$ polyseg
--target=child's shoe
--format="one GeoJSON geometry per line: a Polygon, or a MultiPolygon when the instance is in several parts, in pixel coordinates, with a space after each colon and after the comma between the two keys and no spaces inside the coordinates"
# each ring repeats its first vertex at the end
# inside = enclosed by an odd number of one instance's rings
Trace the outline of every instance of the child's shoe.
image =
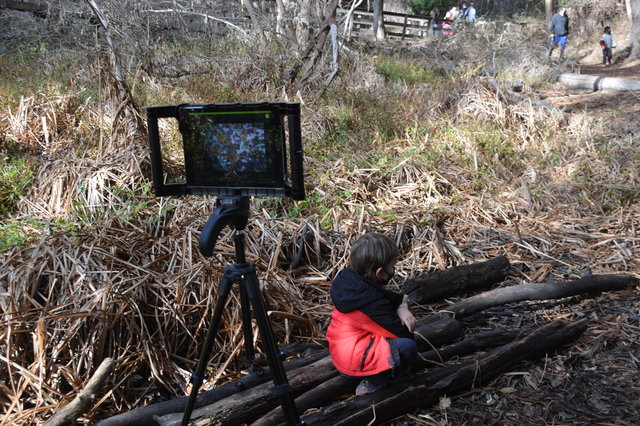
{"type": "Polygon", "coordinates": [[[379,390],[386,386],[386,382],[376,382],[365,379],[360,382],[360,383],[357,387],[355,393],[357,396],[366,395],[379,390]]]}

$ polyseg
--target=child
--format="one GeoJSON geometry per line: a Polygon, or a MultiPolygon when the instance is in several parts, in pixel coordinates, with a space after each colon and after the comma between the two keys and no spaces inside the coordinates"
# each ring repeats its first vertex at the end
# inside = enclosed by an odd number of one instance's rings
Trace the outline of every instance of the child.
{"type": "Polygon", "coordinates": [[[337,275],[332,285],[330,294],[335,307],[326,335],[329,345],[329,351],[335,366],[343,375],[352,378],[362,379],[356,390],[356,395],[363,395],[377,390],[385,386],[393,379],[411,375],[411,363],[417,356],[416,343],[413,338],[415,319],[407,307],[408,296],[383,288],[393,277],[398,254],[398,250],[394,243],[386,236],[374,233],[367,233],[354,243],[350,253],[349,266],[337,275]]]}
{"type": "Polygon", "coordinates": [[[615,40],[611,32],[611,28],[608,26],[606,26],[600,39],[600,45],[603,50],[603,66],[605,67],[611,65],[612,53],[612,48],[615,48],[616,46],[615,40]]]}

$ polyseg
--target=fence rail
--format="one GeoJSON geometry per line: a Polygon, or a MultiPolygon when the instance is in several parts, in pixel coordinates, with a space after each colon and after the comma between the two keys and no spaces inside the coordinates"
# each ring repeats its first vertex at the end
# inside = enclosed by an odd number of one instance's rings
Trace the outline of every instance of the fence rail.
{"type": "MultiPolygon", "coordinates": [[[[384,12],[383,17],[383,23],[385,31],[385,37],[390,38],[402,39],[409,38],[424,38],[435,34],[434,32],[438,34],[451,35],[464,24],[442,19],[433,19],[423,16],[390,12],[384,12]]],[[[373,24],[373,12],[365,10],[356,9],[352,13],[347,33],[353,36],[360,37],[364,37],[371,36],[371,32],[373,24]]],[[[346,16],[350,10],[338,8],[337,12],[339,16],[346,16]]]]}

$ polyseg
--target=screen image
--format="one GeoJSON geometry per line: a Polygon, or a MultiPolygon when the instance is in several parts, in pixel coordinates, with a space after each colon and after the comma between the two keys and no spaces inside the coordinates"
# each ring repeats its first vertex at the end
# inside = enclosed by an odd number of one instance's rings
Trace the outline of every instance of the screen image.
{"type": "Polygon", "coordinates": [[[281,185],[285,179],[283,167],[284,162],[282,148],[283,132],[278,111],[263,108],[254,110],[238,111],[185,109],[181,113],[182,129],[187,170],[187,182],[191,185],[226,186],[259,186],[281,185]]]}
{"type": "Polygon", "coordinates": [[[205,135],[204,152],[205,162],[211,165],[212,169],[226,173],[243,173],[247,172],[262,173],[267,172],[265,129],[263,123],[208,123],[204,130],[205,135]]]}

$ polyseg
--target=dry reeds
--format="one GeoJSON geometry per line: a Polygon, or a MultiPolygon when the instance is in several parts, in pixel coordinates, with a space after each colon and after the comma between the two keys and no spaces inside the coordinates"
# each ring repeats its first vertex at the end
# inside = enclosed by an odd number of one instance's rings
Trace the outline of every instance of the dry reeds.
{"type": "MultiPolygon", "coordinates": [[[[349,160],[362,154],[354,149],[338,159],[308,158],[305,164],[308,176],[330,175],[328,179],[307,182],[307,191],[314,204],[298,218],[288,213],[298,206],[277,202],[253,208],[246,234],[247,258],[256,264],[266,306],[279,343],[322,339],[332,309],[328,292],[333,276],[346,265],[349,247],[365,231],[380,231],[392,236],[401,249],[395,288],[406,279],[431,270],[507,255],[512,263],[522,265],[520,279],[533,282],[578,277],[587,267],[597,273],[638,271],[640,246],[637,223],[640,207],[617,196],[638,185],[638,175],[629,175],[625,156],[637,146],[584,115],[561,115],[532,100],[532,96],[517,99],[488,79],[469,76],[454,93],[415,91],[402,83],[391,87],[367,63],[354,66],[342,79],[354,78],[353,91],[407,94],[408,104],[396,119],[421,122],[451,111],[465,131],[449,131],[450,140],[439,140],[435,119],[417,136],[407,131],[394,139],[374,141],[365,148],[378,150],[390,158],[386,163],[363,165],[349,160]],[[505,139],[514,139],[515,162],[477,158],[479,135],[487,122],[505,139]],[[604,133],[619,143],[600,158],[597,139],[604,133]],[[429,164],[419,155],[431,152],[437,160],[429,164]],[[483,162],[504,170],[481,172],[483,162]],[[585,183],[575,182],[581,175],[591,179],[585,183]],[[547,165],[557,155],[558,164],[547,165]],[[421,94],[431,98],[421,103],[421,94]]],[[[43,159],[28,195],[21,200],[16,219],[38,218],[40,234],[27,245],[0,253],[0,404],[5,414],[1,424],[39,424],[79,392],[103,359],[110,356],[116,363],[110,384],[82,422],[90,423],[104,416],[161,399],[184,395],[208,328],[223,267],[235,261],[229,230],[224,230],[210,260],[198,253],[197,240],[213,203],[205,199],[160,200],[151,196],[143,178],[147,168],[139,117],[133,105],[122,105],[117,93],[102,105],[72,103],[70,98],[26,98],[0,120],[3,132],[15,143],[41,153],[43,159]],[[79,126],[78,117],[92,124],[79,126]]],[[[206,389],[241,376],[243,343],[239,297],[236,287],[223,314],[222,325],[209,365],[206,389]]],[[[318,139],[335,124],[328,116],[340,108],[313,106],[305,117],[305,131],[318,139]]],[[[262,74],[249,83],[252,88],[273,83],[262,74]]],[[[269,61],[260,57],[261,66],[268,67],[269,61]]]]}

